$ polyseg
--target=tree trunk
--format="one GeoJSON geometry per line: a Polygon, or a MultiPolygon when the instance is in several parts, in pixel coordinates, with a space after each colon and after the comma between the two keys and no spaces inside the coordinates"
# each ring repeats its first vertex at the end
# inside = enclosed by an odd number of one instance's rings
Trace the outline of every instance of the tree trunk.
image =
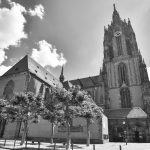
{"type": "Polygon", "coordinates": [[[50,140],[51,144],[53,144],[54,132],[54,128],[55,126],[53,122],[52,124],[52,128],[51,141],[50,140]]]}
{"type": "Polygon", "coordinates": [[[86,145],[89,146],[90,144],[90,119],[88,117],[87,122],[87,141],[86,145]]]}
{"type": "Polygon", "coordinates": [[[28,127],[28,121],[24,121],[24,130],[21,141],[20,145],[23,145],[27,137],[28,127]]]}
{"type": "Polygon", "coordinates": [[[67,139],[66,146],[66,150],[70,150],[71,140],[70,127],[69,121],[68,120],[66,126],[67,124],[67,139]]]}

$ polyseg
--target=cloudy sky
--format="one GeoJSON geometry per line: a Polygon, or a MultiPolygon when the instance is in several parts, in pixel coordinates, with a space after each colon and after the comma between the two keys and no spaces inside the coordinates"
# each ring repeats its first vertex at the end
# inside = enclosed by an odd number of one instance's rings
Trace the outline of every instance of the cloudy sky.
{"type": "Polygon", "coordinates": [[[119,0],[1,0],[0,9],[0,74],[1,74],[8,69],[23,57],[28,54],[43,66],[45,66],[50,72],[58,77],[61,69],[61,66],[65,64],[64,71],[66,81],[67,80],[96,75],[99,74],[100,67],[102,66],[103,54],[103,43],[104,27],[111,23],[113,8],[113,3],[115,3],[118,11],[122,19],[130,18],[134,31],[135,31],[139,49],[140,49],[150,73],[150,55],[149,51],[150,29],[150,0],[125,0],[127,1],[119,0]]]}

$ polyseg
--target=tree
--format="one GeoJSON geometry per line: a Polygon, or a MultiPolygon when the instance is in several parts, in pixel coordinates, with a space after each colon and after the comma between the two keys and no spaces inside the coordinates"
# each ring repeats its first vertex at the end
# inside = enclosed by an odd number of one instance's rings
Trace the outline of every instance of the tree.
{"type": "Polygon", "coordinates": [[[71,141],[70,128],[70,121],[73,117],[73,113],[71,112],[70,105],[71,107],[73,103],[72,102],[72,93],[63,88],[57,88],[55,94],[55,102],[56,100],[61,108],[62,113],[61,114],[61,123],[64,123],[67,130],[67,135],[66,146],[66,150],[69,150],[70,148],[71,141]]]}
{"type": "Polygon", "coordinates": [[[87,121],[87,145],[91,144],[90,143],[90,130],[89,128],[91,123],[94,118],[98,118],[101,117],[102,113],[102,109],[96,105],[92,98],[91,97],[86,91],[82,90],[81,89],[79,86],[73,86],[73,87],[67,90],[63,88],[61,89],[57,89],[55,99],[60,102],[62,106],[63,116],[64,117],[62,117],[65,123],[67,131],[67,141],[66,148],[67,150],[70,149],[71,138],[70,135],[70,121],[74,118],[78,117],[82,117],[86,119],[87,121]]]}
{"type": "Polygon", "coordinates": [[[102,117],[102,110],[103,112],[102,108],[98,107],[94,101],[93,100],[91,96],[87,91],[83,90],[78,86],[74,87],[73,87],[69,90],[72,91],[74,103],[76,104],[76,107],[74,107],[74,110],[76,117],[81,117],[86,119],[87,125],[87,146],[89,146],[90,142],[90,126],[92,122],[93,124],[93,118],[98,119],[102,117]]]}
{"type": "Polygon", "coordinates": [[[52,128],[51,141],[49,142],[53,143],[54,131],[54,129],[55,125],[56,125],[61,122],[62,122],[61,120],[62,116],[61,114],[61,110],[62,106],[61,108],[58,104],[56,104],[53,102],[49,103],[45,103],[44,111],[43,111],[42,115],[43,119],[47,120],[52,124],[52,128]]]}
{"type": "Polygon", "coordinates": [[[21,143],[20,144],[22,145],[26,139],[28,130],[28,123],[30,119],[33,123],[38,123],[40,114],[43,110],[43,99],[40,95],[36,96],[36,95],[30,92],[26,92],[24,93],[15,94],[14,98],[10,101],[8,101],[8,103],[6,107],[7,117],[8,120],[12,122],[17,121],[22,121],[24,125],[24,131],[22,137],[21,143]]]}
{"type": "Polygon", "coordinates": [[[4,99],[0,99],[0,117],[4,118],[4,115],[6,115],[5,112],[5,108],[7,105],[7,101],[4,99]]]}
{"type": "Polygon", "coordinates": [[[85,118],[87,123],[87,146],[91,145],[90,144],[90,126],[92,122],[93,124],[93,120],[94,118],[98,119],[102,117],[102,109],[95,104],[95,103],[91,101],[87,101],[89,100],[89,96],[85,96],[87,97],[85,98],[81,105],[79,116],[85,118]]]}

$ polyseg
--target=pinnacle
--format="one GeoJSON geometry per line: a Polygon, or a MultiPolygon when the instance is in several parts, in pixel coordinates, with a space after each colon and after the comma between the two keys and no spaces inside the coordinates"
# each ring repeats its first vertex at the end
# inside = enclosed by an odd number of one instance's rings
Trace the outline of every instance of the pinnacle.
{"type": "Polygon", "coordinates": [[[114,5],[113,3],[114,11],[116,11],[115,3],[114,5]]]}

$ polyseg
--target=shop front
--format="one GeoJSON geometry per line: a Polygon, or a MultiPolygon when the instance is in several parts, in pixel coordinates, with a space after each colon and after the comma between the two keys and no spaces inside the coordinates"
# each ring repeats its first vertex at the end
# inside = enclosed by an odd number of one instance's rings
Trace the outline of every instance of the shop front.
{"type": "Polygon", "coordinates": [[[126,142],[124,141],[131,142],[137,142],[135,143],[142,142],[148,142],[149,140],[149,120],[146,113],[140,108],[139,107],[135,107],[131,109],[117,110],[110,110],[106,112],[109,120],[108,119],[109,126],[108,124],[109,132],[109,136],[110,142],[126,142]]]}

